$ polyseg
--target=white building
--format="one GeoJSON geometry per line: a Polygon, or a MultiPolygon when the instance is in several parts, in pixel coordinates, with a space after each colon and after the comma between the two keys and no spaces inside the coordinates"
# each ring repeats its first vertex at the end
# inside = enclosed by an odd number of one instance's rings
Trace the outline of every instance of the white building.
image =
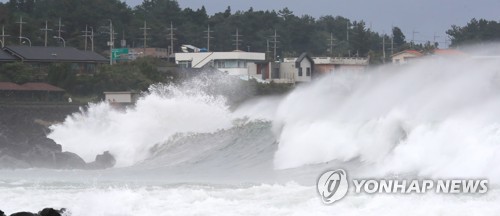
{"type": "Polygon", "coordinates": [[[314,66],[315,64],[313,60],[307,53],[303,53],[302,55],[297,58],[285,58],[283,62],[272,62],[266,61],[256,62],[248,65],[249,71],[249,78],[253,78],[259,81],[267,82],[272,81],[278,83],[286,83],[307,82],[311,82],[314,72],[314,66]]]}
{"type": "Polygon", "coordinates": [[[105,98],[106,101],[112,103],[134,103],[137,101],[139,94],[135,92],[128,91],[125,91],[121,92],[104,92],[105,98]]]}
{"type": "Polygon", "coordinates": [[[248,52],[240,51],[235,51],[231,52],[204,52],[182,53],[176,53],[175,56],[176,63],[182,68],[202,68],[207,66],[211,66],[217,69],[230,75],[241,76],[248,76],[248,68],[247,70],[248,63],[251,63],[265,60],[265,53],[248,52]]]}

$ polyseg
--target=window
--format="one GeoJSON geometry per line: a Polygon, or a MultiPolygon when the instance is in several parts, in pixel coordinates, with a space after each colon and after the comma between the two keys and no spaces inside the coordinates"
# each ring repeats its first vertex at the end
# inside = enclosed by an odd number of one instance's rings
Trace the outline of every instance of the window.
{"type": "Polygon", "coordinates": [[[226,66],[225,61],[217,61],[217,68],[226,68],[226,66]]]}
{"type": "Polygon", "coordinates": [[[312,68],[308,67],[306,69],[306,76],[311,76],[311,69],[312,68]]]}
{"type": "Polygon", "coordinates": [[[298,76],[302,76],[302,67],[299,67],[298,70],[298,76]]]}
{"type": "Polygon", "coordinates": [[[192,67],[191,62],[192,61],[180,61],[179,63],[179,67],[182,68],[190,68],[192,67]]]}

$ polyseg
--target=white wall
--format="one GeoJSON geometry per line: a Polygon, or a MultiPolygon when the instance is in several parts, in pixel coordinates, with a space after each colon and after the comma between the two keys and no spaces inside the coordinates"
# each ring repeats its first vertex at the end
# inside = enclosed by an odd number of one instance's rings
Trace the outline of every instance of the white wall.
{"type": "Polygon", "coordinates": [[[134,95],[130,92],[104,92],[105,96],[105,100],[108,102],[125,103],[132,103],[133,101],[132,95],[134,95]]]}
{"type": "Polygon", "coordinates": [[[265,53],[247,52],[235,51],[233,52],[209,52],[187,53],[175,53],[176,62],[178,65],[180,61],[192,61],[192,68],[201,68],[210,62],[216,60],[245,60],[253,62],[254,61],[261,61],[265,60],[265,53]]]}

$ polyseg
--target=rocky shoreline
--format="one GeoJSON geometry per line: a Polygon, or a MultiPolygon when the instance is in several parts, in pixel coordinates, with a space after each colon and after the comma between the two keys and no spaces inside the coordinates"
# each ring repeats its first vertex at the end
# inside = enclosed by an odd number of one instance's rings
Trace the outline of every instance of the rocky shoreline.
{"type": "Polygon", "coordinates": [[[72,152],[62,151],[62,146],[45,136],[50,132],[49,126],[55,123],[62,122],[69,114],[80,111],[80,104],[44,104],[34,103],[32,104],[0,104],[0,169],[48,168],[53,169],[102,169],[114,166],[115,160],[109,152],[104,152],[100,155],[97,155],[95,161],[87,164],[81,157],[72,152]]]}
{"type": "MultiPolygon", "coordinates": [[[[71,215],[67,210],[63,208],[59,210],[58,210],[51,208],[44,208],[44,209],[38,212],[39,213],[23,212],[19,212],[11,214],[10,216],[63,216],[63,215],[67,216],[71,215]]],[[[0,210],[0,216],[6,216],[4,212],[0,210]]]]}

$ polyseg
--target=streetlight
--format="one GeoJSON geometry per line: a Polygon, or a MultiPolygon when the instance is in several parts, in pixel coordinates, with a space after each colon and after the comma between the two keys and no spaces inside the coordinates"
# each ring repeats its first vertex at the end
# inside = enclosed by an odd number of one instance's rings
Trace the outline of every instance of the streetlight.
{"type": "Polygon", "coordinates": [[[59,39],[63,41],[63,47],[65,47],[65,40],[61,37],[57,36],[53,36],[54,39],[59,39]]]}
{"type": "MultiPolygon", "coordinates": [[[[32,45],[30,39],[26,37],[20,37],[18,38],[22,41],[24,39],[28,41],[29,43],[30,48],[32,45]]],[[[24,42],[23,41],[23,43],[24,43],[24,42]]]]}

